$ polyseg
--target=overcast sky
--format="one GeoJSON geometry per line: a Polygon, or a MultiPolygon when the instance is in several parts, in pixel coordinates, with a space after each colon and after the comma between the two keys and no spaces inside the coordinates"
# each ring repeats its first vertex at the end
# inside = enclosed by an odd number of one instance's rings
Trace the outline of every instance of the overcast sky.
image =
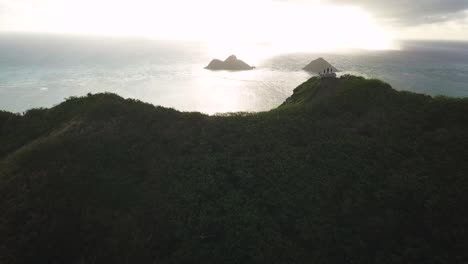
{"type": "Polygon", "coordinates": [[[468,8],[468,0],[417,0],[415,1],[407,0],[331,0],[325,0],[330,3],[352,5],[360,6],[377,16],[405,25],[417,25],[429,23],[437,23],[447,21],[454,21],[466,18],[466,11],[468,8]]]}
{"type": "Polygon", "coordinates": [[[380,24],[390,27],[397,32],[397,36],[401,38],[445,39],[468,40],[468,0],[372,0],[324,0],[328,3],[342,5],[353,5],[358,6],[366,10],[370,13],[378,20],[380,24]]]}
{"type": "MultiPolygon", "coordinates": [[[[311,23],[318,23],[314,18],[321,14],[320,19],[332,20],[346,27],[347,21],[355,20],[360,13],[372,28],[378,27],[394,38],[417,39],[468,40],[468,0],[299,0],[184,0],[169,0],[165,1],[151,0],[0,0],[0,31],[21,31],[118,34],[150,35],[162,38],[193,38],[219,32],[223,27],[232,34],[243,31],[247,36],[256,37],[264,35],[265,39],[279,33],[287,34],[289,30],[279,31],[272,27],[281,27],[280,21],[289,28],[294,27],[306,29],[304,22],[310,17],[311,23]],[[214,30],[196,30],[201,27],[208,28],[214,25],[219,27],[214,30]],[[343,16],[343,10],[358,10],[349,12],[349,16],[343,16]],[[295,21],[303,24],[293,24],[287,21],[295,21]]],[[[351,24],[359,28],[363,24],[351,24]]],[[[366,29],[368,33],[373,30],[366,29]]]]}

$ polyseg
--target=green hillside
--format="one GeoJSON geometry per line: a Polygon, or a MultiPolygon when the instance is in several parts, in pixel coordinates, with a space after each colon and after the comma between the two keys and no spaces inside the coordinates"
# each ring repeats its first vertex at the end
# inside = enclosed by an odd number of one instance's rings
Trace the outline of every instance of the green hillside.
{"type": "Polygon", "coordinates": [[[33,109],[22,115],[0,112],[0,263],[341,263],[468,263],[468,99],[432,97],[393,90],[387,83],[351,76],[338,79],[312,78],[297,88],[284,104],[268,112],[256,113],[237,113],[209,116],[198,113],[184,113],[109,94],[99,94],[70,99],[50,109],[33,109]]]}

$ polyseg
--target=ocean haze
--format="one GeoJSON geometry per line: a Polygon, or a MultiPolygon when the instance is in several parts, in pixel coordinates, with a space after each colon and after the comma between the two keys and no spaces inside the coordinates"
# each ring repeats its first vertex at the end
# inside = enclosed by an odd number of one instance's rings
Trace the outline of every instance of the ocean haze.
{"type": "Polygon", "coordinates": [[[432,95],[442,95],[464,97],[468,96],[468,42],[403,42],[401,51],[360,51],[344,53],[296,53],[271,55],[260,60],[244,57],[235,50],[224,56],[235,54],[241,59],[257,67],[255,71],[241,72],[214,72],[202,69],[214,58],[209,46],[201,42],[159,41],[146,39],[94,38],[32,34],[1,34],[0,39],[0,109],[16,112],[21,112],[34,107],[49,107],[57,104],[67,97],[108,91],[131,98],[184,111],[198,111],[209,113],[240,111],[263,111],[276,107],[292,94],[292,90],[312,76],[301,69],[314,58],[322,57],[344,72],[382,79],[390,83],[394,88],[432,95]]]}

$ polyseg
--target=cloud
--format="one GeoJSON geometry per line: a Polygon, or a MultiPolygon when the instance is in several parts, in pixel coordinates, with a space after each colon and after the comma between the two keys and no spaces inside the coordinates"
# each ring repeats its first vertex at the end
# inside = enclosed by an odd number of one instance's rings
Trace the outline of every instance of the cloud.
{"type": "Polygon", "coordinates": [[[369,11],[377,17],[384,20],[388,20],[394,23],[410,26],[442,22],[460,19],[466,17],[465,10],[468,10],[468,0],[386,0],[323,0],[320,2],[333,4],[358,6],[369,11]]]}
{"type": "Polygon", "coordinates": [[[256,39],[284,38],[278,36],[298,31],[302,34],[304,28],[311,23],[319,23],[323,20],[331,20],[342,27],[357,23],[375,26],[395,37],[399,37],[406,29],[410,29],[412,34],[403,34],[405,36],[421,35],[426,32],[431,32],[430,38],[438,38],[446,36],[468,39],[468,35],[463,30],[468,27],[468,0],[258,0],[124,0],[0,0],[0,31],[66,32],[115,35],[120,34],[157,36],[163,38],[205,39],[210,38],[227,38],[239,35],[256,39]],[[361,10],[347,7],[360,7],[361,10]],[[425,29],[431,27],[431,31],[425,29]]]}
{"type": "Polygon", "coordinates": [[[312,3],[319,2],[323,4],[346,5],[359,7],[373,14],[377,19],[396,24],[406,26],[411,26],[457,20],[463,19],[467,17],[466,10],[468,10],[468,0],[319,0],[273,0],[279,2],[312,3]]]}

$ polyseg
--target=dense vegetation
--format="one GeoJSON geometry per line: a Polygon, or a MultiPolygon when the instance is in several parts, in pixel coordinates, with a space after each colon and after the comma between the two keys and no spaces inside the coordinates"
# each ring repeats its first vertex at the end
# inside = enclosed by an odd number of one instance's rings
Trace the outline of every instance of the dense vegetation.
{"type": "Polygon", "coordinates": [[[279,108],[263,113],[244,113],[209,116],[198,113],[184,113],[122,98],[113,94],[101,94],[69,99],[52,109],[34,109],[22,115],[0,112],[0,263],[333,263],[467,263],[468,254],[468,99],[433,97],[396,91],[382,81],[346,76],[339,79],[311,79],[297,88],[292,96],[279,108]]]}

